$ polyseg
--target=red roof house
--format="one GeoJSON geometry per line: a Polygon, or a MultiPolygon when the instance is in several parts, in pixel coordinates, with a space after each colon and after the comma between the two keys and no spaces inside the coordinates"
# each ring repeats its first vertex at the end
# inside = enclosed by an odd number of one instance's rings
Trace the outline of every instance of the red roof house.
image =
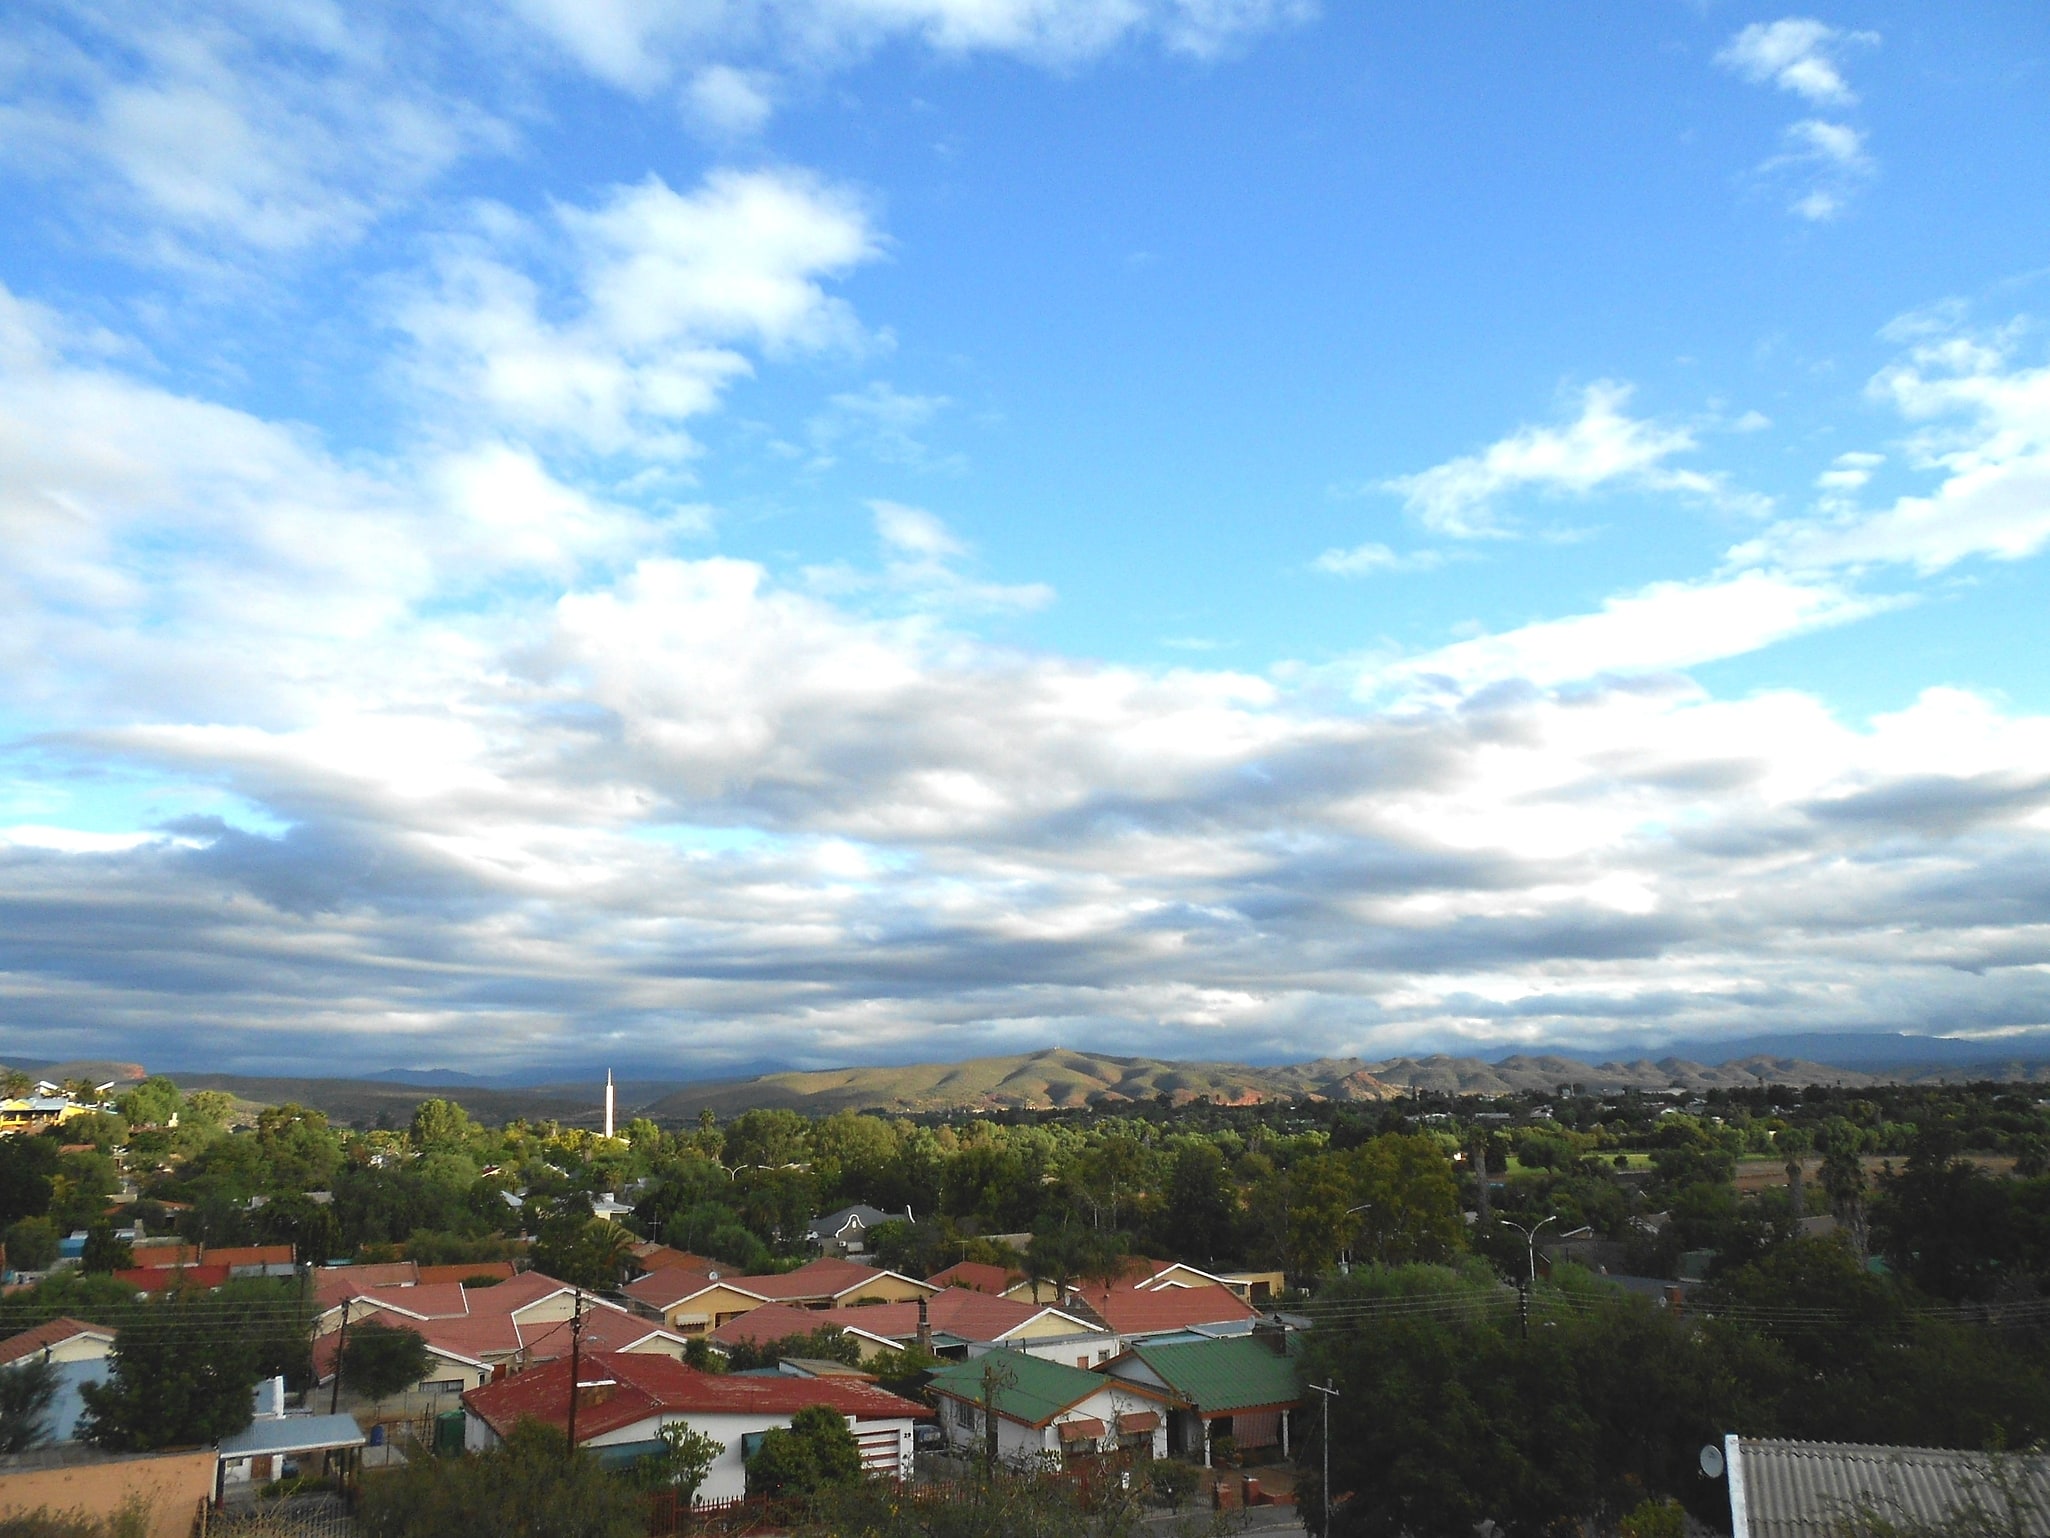
{"type": "MultiPolygon", "coordinates": [[[[706,1374],[667,1357],[617,1352],[582,1353],[575,1387],[577,1443],[619,1460],[660,1450],[659,1428],[682,1421],[724,1445],[699,1493],[707,1500],[729,1499],[745,1494],[744,1460],[767,1430],[785,1426],[802,1409],[823,1404],[847,1418],[869,1470],[907,1478],[911,1470],[911,1431],[916,1421],[933,1417],[930,1409],[864,1382],[840,1378],[706,1374]]],[[[533,1419],[566,1431],[572,1390],[569,1361],[558,1361],[465,1392],[466,1447],[482,1451],[504,1437],[522,1420],[533,1419]]]]}

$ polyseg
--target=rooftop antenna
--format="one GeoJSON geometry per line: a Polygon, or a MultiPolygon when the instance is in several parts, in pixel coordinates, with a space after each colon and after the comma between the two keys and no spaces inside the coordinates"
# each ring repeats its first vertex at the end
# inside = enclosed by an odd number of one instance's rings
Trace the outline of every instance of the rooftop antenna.
{"type": "Polygon", "coordinates": [[[615,1116],[615,1094],[612,1073],[608,1068],[605,1088],[603,1130],[605,1138],[610,1139],[614,1137],[615,1116]]]}

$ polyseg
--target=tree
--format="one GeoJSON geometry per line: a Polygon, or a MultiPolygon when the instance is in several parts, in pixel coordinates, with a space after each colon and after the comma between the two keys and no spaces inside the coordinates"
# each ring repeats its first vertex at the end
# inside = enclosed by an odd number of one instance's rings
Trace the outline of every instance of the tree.
{"type": "Polygon", "coordinates": [[[415,1148],[422,1152],[437,1150],[466,1153],[481,1130],[460,1103],[440,1098],[431,1098],[421,1102],[416,1109],[410,1125],[410,1136],[415,1148]]]}
{"type": "Polygon", "coordinates": [[[50,1437],[49,1413],[60,1385],[55,1365],[41,1355],[33,1355],[0,1371],[0,1454],[20,1454],[50,1437]]]}
{"type": "Polygon", "coordinates": [[[341,1367],[342,1381],[353,1391],[379,1402],[422,1380],[430,1369],[431,1358],[423,1338],[415,1331],[370,1319],[350,1329],[342,1354],[341,1367]]]}
{"type": "Polygon", "coordinates": [[[1237,1190],[1225,1166],[1223,1155],[1212,1142],[1192,1142],[1177,1154],[1170,1181],[1165,1228],[1168,1235],[1188,1253],[1212,1262],[1231,1249],[1238,1210],[1237,1190]]]}
{"type": "Polygon", "coordinates": [[[129,1268],[134,1264],[132,1244],[118,1236],[110,1221],[103,1218],[93,1224],[88,1231],[81,1259],[81,1269],[87,1274],[106,1274],[129,1268]]]}
{"type": "Polygon", "coordinates": [[[13,1136],[0,1139],[0,1223],[11,1223],[25,1217],[41,1216],[49,1211],[60,1156],[58,1141],[48,1137],[13,1136]]]}
{"type": "Polygon", "coordinates": [[[203,1302],[175,1295],[140,1310],[122,1325],[110,1358],[111,1373],[105,1383],[80,1386],[86,1409],[80,1429],[84,1439],[115,1451],[150,1451],[172,1446],[215,1442],[246,1427],[252,1419],[252,1390],[260,1374],[245,1330],[203,1302]]]}
{"type": "Polygon", "coordinates": [[[788,1427],[769,1430],[755,1456],[746,1463],[747,1494],[785,1498],[810,1496],[825,1486],[855,1484],[861,1477],[860,1449],[842,1416],[828,1406],[814,1406],[798,1411],[788,1427]]]}
{"type": "Polygon", "coordinates": [[[44,1271],[54,1264],[59,1254],[60,1236],[55,1225],[46,1218],[25,1218],[7,1227],[4,1242],[8,1267],[17,1271],[44,1271]]]}
{"type": "Polygon", "coordinates": [[[697,1493],[708,1476],[712,1465],[726,1451],[726,1444],[693,1429],[686,1422],[678,1421],[663,1425],[657,1434],[665,1445],[665,1452],[644,1461],[643,1475],[658,1487],[673,1491],[682,1505],[687,1507],[695,1504],[697,1493]]]}
{"type": "Polygon", "coordinates": [[[116,1106],[121,1115],[133,1126],[150,1127],[165,1127],[180,1114],[184,1104],[182,1094],[175,1083],[167,1077],[159,1075],[147,1078],[117,1098],[116,1106]]]}
{"type": "Polygon", "coordinates": [[[618,1225],[586,1214],[581,1217],[572,1209],[545,1220],[533,1251],[535,1266],[546,1274],[590,1290],[609,1290],[619,1286],[633,1261],[634,1234],[618,1225]]]}
{"type": "Polygon", "coordinates": [[[611,1477],[588,1451],[570,1452],[563,1433],[529,1419],[514,1427],[501,1445],[481,1454],[444,1458],[414,1458],[398,1469],[366,1481],[357,1521],[368,1538],[500,1538],[507,1533],[528,1538],[642,1538],[648,1528],[642,1498],[624,1481],[611,1477]]]}

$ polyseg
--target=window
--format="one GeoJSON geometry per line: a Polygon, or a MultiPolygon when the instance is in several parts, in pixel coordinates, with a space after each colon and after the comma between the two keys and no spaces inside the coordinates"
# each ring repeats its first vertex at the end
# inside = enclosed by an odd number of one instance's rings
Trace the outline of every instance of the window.
{"type": "Polygon", "coordinates": [[[749,1432],[742,1435],[742,1458],[744,1463],[753,1459],[762,1446],[766,1432],[749,1432]]]}
{"type": "Polygon", "coordinates": [[[461,1379],[423,1381],[420,1386],[420,1392],[431,1395],[458,1394],[462,1392],[465,1385],[461,1379]]]}
{"type": "Polygon", "coordinates": [[[976,1408],[970,1403],[963,1400],[952,1401],[955,1422],[965,1428],[972,1430],[976,1423],[976,1408]]]}

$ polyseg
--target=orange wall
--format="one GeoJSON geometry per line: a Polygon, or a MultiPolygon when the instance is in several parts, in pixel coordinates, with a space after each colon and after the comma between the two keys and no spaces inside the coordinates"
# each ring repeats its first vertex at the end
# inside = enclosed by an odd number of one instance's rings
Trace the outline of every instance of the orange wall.
{"type": "Polygon", "coordinates": [[[46,1508],[53,1512],[81,1511],[98,1519],[114,1515],[131,1495],[141,1495],[152,1507],[151,1538],[190,1538],[200,1503],[212,1497],[218,1459],[211,1449],[105,1461],[97,1461],[0,1474],[0,1517],[14,1516],[46,1508]]]}

